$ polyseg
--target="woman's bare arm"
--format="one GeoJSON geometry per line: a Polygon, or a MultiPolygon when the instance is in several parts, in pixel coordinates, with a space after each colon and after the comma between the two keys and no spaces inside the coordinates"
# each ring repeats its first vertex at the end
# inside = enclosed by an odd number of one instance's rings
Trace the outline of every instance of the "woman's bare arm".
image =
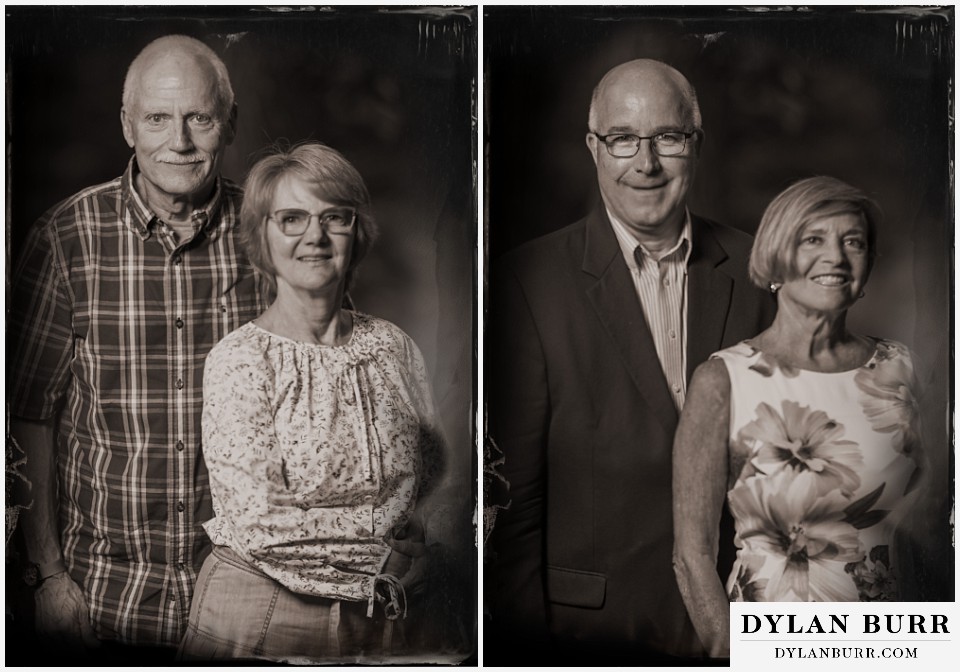
{"type": "Polygon", "coordinates": [[[724,500],[729,467],[728,456],[728,441],[730,402],[730,381],[722,360],[712,359],[699,366],[695,372],[681,417],[673,448],[674,567],[682,596],[694,626],[709,655],[715,657],[729,657],[729,602],[716,568],[720,517],[724,500]]]}

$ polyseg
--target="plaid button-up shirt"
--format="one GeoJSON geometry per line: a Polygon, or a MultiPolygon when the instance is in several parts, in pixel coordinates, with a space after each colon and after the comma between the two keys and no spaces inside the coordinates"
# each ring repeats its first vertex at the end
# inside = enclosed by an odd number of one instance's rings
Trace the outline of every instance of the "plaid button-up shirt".
{"type": "Polygon", "coordinates": [[[170,228],[155,217],[132,187],[137,165],[133,158],[122,178],[80,192],[47,212],[28,236],[13,277],[11,335],[14,342],[10,387],[13,415],[30,420],[58,419],[61,544],[69,571],[84,591],[99,638],[146,645],[176,645],[184,631],[196,576],[209,545],[201,524],[212,517],[208,480],[201,453],[202,375],[206,354],[223,336],[257,316],[262,308],[254,270],[238,247],[237,226],[242,190],[221,178],[207,208],[194,214],[196,235],[178,243],[170,228]]]}

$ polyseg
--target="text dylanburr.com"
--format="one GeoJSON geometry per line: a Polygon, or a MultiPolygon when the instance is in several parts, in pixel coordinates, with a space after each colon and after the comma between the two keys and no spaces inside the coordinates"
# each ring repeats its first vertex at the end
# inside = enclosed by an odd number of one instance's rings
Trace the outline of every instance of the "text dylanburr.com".
{"type": "Polygon", "coordinates": [[[960,611],[955,603],[931,602],[874,602],[870,603],[730,603],[731,669],[765,669],[770,665],[811,669],[876,670],[878,666],[895,665],[898,670],[915,670],[954,669],[960,658],[960,611]]]}

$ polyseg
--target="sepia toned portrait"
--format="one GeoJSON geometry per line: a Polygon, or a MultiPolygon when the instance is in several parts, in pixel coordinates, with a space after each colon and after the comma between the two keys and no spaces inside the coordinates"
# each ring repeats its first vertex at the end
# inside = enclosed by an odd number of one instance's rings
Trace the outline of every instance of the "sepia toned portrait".
{"type": "Polygon", "coordinates": [[[483,617],[486,664],[730,665],[730,602],[950,602],[954,601],[952,372],[953,352],[953,8],[692,7],[490,7],[484,7],[484,226],[486,253],[483,617]]]}
{"type": "Polygon", "coordinates": [[[7,225],[6,660],[7,664],[146,665],[233,663],[461,664],[477,656],[475,369],[477,10],[469,7],[21,7],[7,7],[7,225]]]}

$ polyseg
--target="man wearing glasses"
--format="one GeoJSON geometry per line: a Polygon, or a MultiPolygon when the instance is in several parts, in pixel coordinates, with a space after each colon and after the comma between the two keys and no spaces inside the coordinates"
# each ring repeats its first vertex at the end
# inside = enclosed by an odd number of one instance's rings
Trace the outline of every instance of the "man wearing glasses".
{"type": "Polygon", "coordinates": [[[499,514],[492,541],[495,558],[490,597],[496,642],[488,638],[487,662],[518,660],[518,651],[530,656],[528,662],[665,664],[703,655],[685,611],[672,569],[671,453],[673,437],[690,373],[713,352],[759,333],[773,316],[773,301],[747,281],[750,236],[689,213],[686,204],[703,136],[695,90],[681,73],[658,61],[636,60],[614,67],[597,85],[591,102],[586,143],[596,166],[601,200],[585,219],[525,245],[506,256],[491,275],[489,372],[488,381],[489,436],[504,453],[502,472],[510,485],[510,507],[499,514]]]}

